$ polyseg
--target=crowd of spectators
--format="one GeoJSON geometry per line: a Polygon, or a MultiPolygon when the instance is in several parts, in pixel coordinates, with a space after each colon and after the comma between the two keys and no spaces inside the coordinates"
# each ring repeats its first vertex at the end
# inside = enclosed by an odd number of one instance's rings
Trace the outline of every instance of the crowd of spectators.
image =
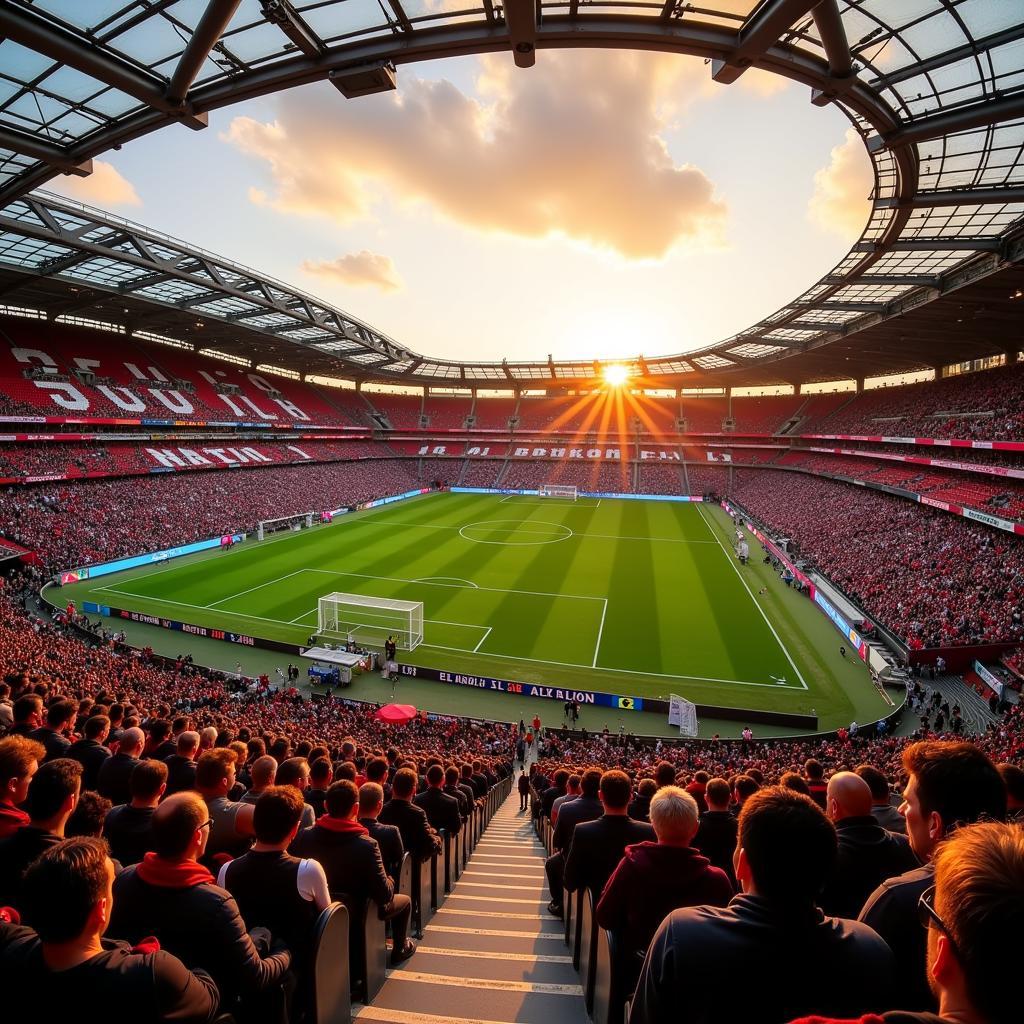
{"type": "Polygon", "coordinates": [[[821,479],[780,472],[738,470],[731,495],[775,533],[792,539],[797,556],[813,564],[855,601],[914,648],[1024,641],[1024,539],[878,492],[821,479]]]}

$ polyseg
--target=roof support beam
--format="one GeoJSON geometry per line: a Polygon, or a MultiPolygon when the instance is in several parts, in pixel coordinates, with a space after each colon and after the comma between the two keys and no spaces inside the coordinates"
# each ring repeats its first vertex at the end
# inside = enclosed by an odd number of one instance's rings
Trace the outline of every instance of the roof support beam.
{"type": "Polygon", "coordinates": [[[938,190],[921,192],[903,201],[892,198],[877,201],[876,206],[882,208],[894,208],[925,209],[929,208],[1024,203],[1024,186],[1008,186],[1004,187],[981,188],[962,190],[938,190]]]}
{"type": "Polygon", "coordinates": [[[853,83],[853,59],[843,23],[835,0],[823,0],[812,9],[813,19],[827,56],[829,65],[829,76],[837,85],[826,90],[812,90],[812,102],[818,106],[823,106],[835,100],[844,90],[843,82],[853,83]]]}
{"type": "Polygon", "coordinates": [[[91,160],[79,161],[69,154],[68,150],[35,137],[9,128],[0,128],[0,148],[31,157],[59,170],[64,173],[84,177],[92,173],[93,167],[91,160]]]}
{"type": "Polygon", "coordinates": [[[896,240],[881,248],[872,242],[858,242],[852,247],[852,251],[869,253],[891,251],[998,251],[1000,247],[999,239],[972,239],[913,238],[896,240]]]}
{"type": "Polygon", "coordinates": [[[315,59],[321,56],[325,49],[324,43],[315,32],[287,0],[262,0],[261,11],[267,21],[278,26],[281,31],[304,55],[315,59]]]}
{"type": "Polygon", "coordinates": [[[868,139],[868,150],[872,152],[917,144],[952,134],[990,125],[1003,121],[1024,117],[1024,92],[998,99],[986,99],[952,110],[940,112],[915,119],[895,131],[868,139]]]}
{"type": "Polygon", "coordinates": [[[206,115],[196,115],[186,106],[174,103],[166,97],[162,80],[144,72],[100,47],[88,44],[83,37],[40,15],[31,8],[8,3],[0,6],[0,35],[132,96],[155,109],[179,118],[191,128],[206,127],[206,115]]]}
{"type": "Polygon", "coordinates": [[[167,89],[167,97],[173,102],[182,103],[206,60],[230,22],[241,0],[210,0],[178,62],[167,89]]]}
{"type": "Polygon", "coordinates": [[[765,54],[794,22],[808,13],[814,5],[813,0],[766,0],[746,21],[739,31],[737,45],[727,59],[712,61],[712,78],[720,84],[732,84],[759,58],[765,54]]]}
{"type": "Polygon", "coordinates": [[[805,303],[795,303],[797,308],[812,310],[829,310],[847,312],[882,312],[886,307],[886,303],[849,301],[827,301],[813,301],[805,303]]]}
{"type": "Polygon", "coordinates": [[[914,287],[937,286],[939,278],[928,275],[890,275],[880,274],[876,275],[867,274],[858,276],[845,277],[841,275],[829,275],[822,279],[822,283],[827,285],[850,286],[910,286],[914,287]]]}
{"type": "Polygon", "coordinates": [[[398,22],[405,32],[413,32],[413,26],[400,1],[401,0],[387,0],[393,11],[398,22]]]}

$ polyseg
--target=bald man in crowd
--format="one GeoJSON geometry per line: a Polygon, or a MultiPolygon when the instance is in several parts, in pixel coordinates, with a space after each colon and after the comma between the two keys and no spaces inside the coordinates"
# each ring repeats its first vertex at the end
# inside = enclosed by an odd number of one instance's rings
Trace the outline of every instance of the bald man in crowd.
{"type": "Polygon", "coordinates": [[[882,881],[918,867],[918,863],[906,837],[888,831],[879,825],[872,812],[872,790],[866,781],[853,772],[839,772],[829,779],[826,795],[826,812],[835,825],[838,839],[838,854],[834,869],[821,896],[820,905],[825,914],[830,916],[855,919],[867,898],[882,881]]]}

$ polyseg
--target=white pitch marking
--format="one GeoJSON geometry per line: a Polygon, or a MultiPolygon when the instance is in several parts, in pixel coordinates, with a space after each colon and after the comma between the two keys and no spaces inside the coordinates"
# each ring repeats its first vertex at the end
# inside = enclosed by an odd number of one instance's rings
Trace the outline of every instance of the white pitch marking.
{"type": "Polygon", "coordinates": [[[597,667],[597,660],[604,628],[608,602],[605,598],[600,623],[591,667],[597,667]]]}
{"type": "Polygon", "coordinates": [[[220,604],[233,600],[233,599],[282,581],[300,574],[304,570],[298,570],[239,592],[220,599],[205,606],[207,608],[213,608],[220,604]]]}

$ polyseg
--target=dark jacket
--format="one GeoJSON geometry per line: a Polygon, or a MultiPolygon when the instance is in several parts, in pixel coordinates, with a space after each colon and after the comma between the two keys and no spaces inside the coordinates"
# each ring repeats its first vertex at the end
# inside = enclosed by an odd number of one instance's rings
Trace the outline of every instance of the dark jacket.
{"type": "Polygon", "coordinates": [[[305,802],[312,807],[316,818],[321,817],[325,812],[325,806],[326,790],[320,789],[308,788],[303,794],[305,802]]]}
{"type": "Polygon", "coordinates": [[[898,809],[890,804],[878,804],[872,806],[872,814],[880,825],[888,831],[901,835],[906,835],[906,818],[900,813],[898,809]]]}
{"type": "Polygon", "coordinates": [[[438,831],[444,830],[453,836],[458,833],[461,828],[461,815],[458,801],[453,797],[443,792],[441,788],[430,788],[414,798],[414,803],[426,813],[428,821],[431,827],[438,831]]]}
{"type": "Polygon", "coordinates": [[[453,785],[447,785],[442,788],[444,792],[455,799],[459,805],[460,818],[466,818],[469,814],[474,802],[472,797],[457,784],[453,785]]]}
{"type": "Polygon", "coordinates": [[[876,931],[890,947],[895,958],[898,980],[889,1006],[907,1010],[935,1011],[935,1000],[928,986],[925,971],[927,930],[920,925],[917,906],[921,894],[934,884],[934,867],[929,863],[883,882],[868,898],[858,919],[876,931]]]}
{"type": "MultiPolygon", "coordinates": [[[[597,899],[621,860],[627,846],[647,841],[656,842],[656,835],[651,825],[635,821],[624,815],[605,815],[597,820],[582,822],[576,826],[566,858],[564,872],[564,886],[571,891],[589,887],[597,899]]],[[[559,814],[559,825],[566,807],[571,805],[564,805],[559,814]]]]}
{"type": "Polygon", "coordinates": [[[648,796],[637,794],[629,804],[627,810],[628,815],[635,820],[640,821],[649,822],[650,814],[650,806],[651,798],[648,796]]]}
{"type": "Polygon", "coordinates": [[[894,968],[892,954],[876,933],[856,922],[824,917],[815,907],[801,912],[787,903],[778,905],[757,896],[739,895],[726,908],[698,907],[672,911],[656,932],[638,982],[630,1017],[631,1024],[717,1024],[742,1018],[743,1024],[779,1024],[812,1013],[845,1018],[871,1011],[878,1012],[888,1005],[894,968]],[[743,1005],[737,1016],[737,1002],[743,1005]]]}
{"type": "Polygon", "coordinates": [[[540,804],[543,815],[550,818],[552,805],[559,796],[565,795],[566,791],[565,787],[550,786],[540,793],[540,804]]]}
{"type": "Polygon", "coordinates": [[[96,790],[99,773],[103,765],[111,755],[110,749],[92,739],[80,739],[71,745],[66,756],[73,758],[81,764],[83,768],[81,783],[81,790],[96,790]]]}
{"type": "Polygon", "coordinates": [[[819,904],[824,912],[831,916],[856,919],[868,897],[884,881],[917,867],[918,863],[906,837],[890,833],[880,826],[872,815],[861,817],[849,817],[836,822],[838,853],[833,871],[819,899],[819,904]]]}
{"type": "Polygon", "coordinates": [[[521,774],[518,779],[517,790],[519,795],[525,795],[529,793],[530,785],[528,776],[525,774],[521,774]]]}
{"type": "Polygon", "coordinates": [[[193,788],[196,775],[196,761],[175,753],[164,760],[168,769],[167,788],[164,796],[169,796],[175,793],[185,791],[193,788]]]}
{"type": "Polygon", "coordinates": [[[324,868],[332,896],[347,895],[355,905],[366,899],[374,900],[381,908],[389,905],[394,894],[394,886],[385,871],[378,843],[363,830],[340,832],[331,831],[319,823],[300,832],[289,851],[296,856],[317,859],[324,868]]]}
{"type": "Polygon", "coordinates": [[[128,944],[103,938],[103,952],[68,970],[50,971],[43,958],[42,945],[34,931],[25,927],[0,924],[0,987],[4,992],[4,1009],[8,1020],[82,1021],[94,1010],[105,1024],[163,1024],[170,1021],[197,1024],[211,1020],[218,1010],[218,990],[209,975],[201,971],[191,972],[176,957],[163,950],[134,953],[128,944]]]}
{"type": "MultiPolygon", "coordinates": [[[[560,805],[552,839],[553,848],[568,854],[576,826],[582,822],[593,821],[603,816],[604,808],[598,797],[587,797],[581,795],[560,805]]],[[[648,836],[641,836],[629,841],[639,841],[648,836]]]]}
{"type": "Polygon", "coordinates": [[[107,813],[103,827],[103,836],[107,841],[113,858],[125,866],[137,863],[142,860],[146,852],[152,849],[152,837],[151,824],[155,808],[135,808],[130,803],[113,808],[107,813]]]}
{"type": "Polygon", "coordinates": [[[291,954],[286,949],[262,959],[249,935],[234,898],[225,890],[210,882],[180,887],[157,886],[143,881],[138,875],[139,865],[132,865],[118,874],[114,882],[114,907],[107,934],[134,944],[151,935],[156,936],[162,948],[176,956],[190,969],[201,968],[212,976],[221,994],[221,1004],[226,1010],[238,995],[250,995],[278,983],[291,964],[291,954]]]}
{"type": "Polygon", "coordinates": [[[100,769],[97,780],[97,789],[100,794],[110,800],[115,805],[130,803],[131,798],[130,789],[130,777],[136,766],[140,763],[139,759],[119,752],[106,760],[100,769]]]}
{"type": "Polygon", "coordinates": [[[28,866],[45,850],[59,843],[62,838],[49,831],[28,824],[0,842],[0,907],[9,906],[18,907],[21,881],[23,875],[28,866]]]}
{"type": "Polygon", "coordinates": [[[440,852],[443,846],[442,841],[428,821],[425,811],[420,807],[408,801],[392,799],[385,804],[379,816],[379,822],[396,826],[400,831],[404,848],[412,855],[414,862],[430,858],[433,853],[440,852]]]}
{"type": "Polygon", "coordinates": [[[712,866],[707,858],[691,847],[677,847],[646,841],[628,847],[604,888],[596,907],[596,917],[602,927],[617,934],[625,944],[625,951],[646,950],[661,921],[674,909],[702,905],[725,907],[734,895],[731,882],[722,870],[712,866]]]}
{"type": "Polygon", "coordinates": [[[738,821],[729,811],[708,811],[700,819],[697,832],[692,842],[692,846],[709,859],[712,865],[724,871],[729,878],[734,890],[737,888],[733,863],[733,857],[736,846],[738,833],[738,821]]]}
{"type": "Polygon", "coordinates": [[[372,818],[359,819],[359,824],[366,828],[369,834],[378,844],[382,861],[388,875],[397,883],[402,860],[405,852],[400,831],[396,826],[383,824],[372,818]]]}
{"type": "Polygon", "coordinates": [[[42,744],[46,752],[42,763],[67,756],[71,746],[71,741],[63,734],[44,725],[29,733],[29,738],[42,744]]]}

